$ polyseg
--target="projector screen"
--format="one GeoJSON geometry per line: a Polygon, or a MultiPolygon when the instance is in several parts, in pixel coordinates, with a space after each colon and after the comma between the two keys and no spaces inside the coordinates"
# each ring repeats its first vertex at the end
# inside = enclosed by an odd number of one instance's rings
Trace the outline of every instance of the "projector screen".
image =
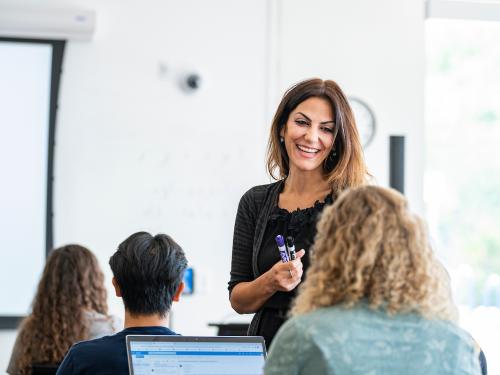
{"type": "Polygon", "coordinates": [[[4,39],[0,38],[0,171],[1,175],[0,196],[0,242],[1,246],[0,277],[0,325],[6,328],[6,319],[17,320],[29,312],[31,302],[44,265],[47,251],[52,245],[52,162],[57,94],[64,42],[4,39]]]}

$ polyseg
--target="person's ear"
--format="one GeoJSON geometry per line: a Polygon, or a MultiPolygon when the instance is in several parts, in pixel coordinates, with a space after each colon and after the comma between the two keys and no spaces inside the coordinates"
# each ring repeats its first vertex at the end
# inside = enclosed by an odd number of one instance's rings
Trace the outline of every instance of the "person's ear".
{"type": "Polygon", "coordinates": [[[283,124],[280,131],[280,137],[283,138],[284,138],[285,132],[286,124],[283,124]]]}
{"type": "Polygon", "coordinates": [[[179,286],[173,297],[173,301],[178,302],[183,291],[185,287],[184,281],[179,284],[179,286]]]}
{"type": "Polygon", "coordinates": [[[113,276],[112,281],[112,283],[115,290],[115,295],[118,297],[122,297],[121,291],[119,286],[115,278],[113,276]]]}

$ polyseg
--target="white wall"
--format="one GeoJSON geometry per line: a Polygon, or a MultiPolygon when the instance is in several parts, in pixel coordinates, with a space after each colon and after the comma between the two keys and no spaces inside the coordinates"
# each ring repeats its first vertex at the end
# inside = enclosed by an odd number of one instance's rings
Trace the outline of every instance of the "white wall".
{"type": "MultiPolygon", "coordinates": [[[[309,0],[186,1],[158,0],[139,1],[125,0],[50,0],[55,4],[75,4],[97,10],[97,30],[92,42],[68,43],[64,64],[57,128],[55,179],[55,232],[56,246],[72,241],[88,245],[98,256],[111,288],[107,261],[121,240],[136,230],[169,233],[183,246],[196,273],[198,292],[174,307],[173,328],[184,334],[213,334],[205,323],[234,317],[228,302],[226,287],[229,273],[233,222],[238,199],[247,188],[268,181],[264,168],[264,155],[270,116],[284,89],[296,81],[312,76],[335,79],[350,94],[366,100],[374,108],[380,128],[375,140],[365,153],[370,169],[380,183],[386,185],[388,180],[388,134],[407,134],[407,191],[414,209],[421,209],[423,94],[423,13],[421,0],[348,0],[309,0]],[[198,94],[186,97],[173,82],[177,73],[182,67],[192,67],[203,75],[206,84],[198,94]],[[160,61],[167,67],[166,75],[157,73],[160,61]],[[267,23],[270,14],[273,21],[270,29],[267,23]]],[[[0,332],[0,369],[4,368],[15,335],[0,332]]],[[[113,296],[110,288],[110,307],[113,313],[121,313],[121,302],[113,296]]]]}
{"type": "Polygon", "coordinates": [[[349,96],[355,96],[365,100],[375,112],[378,128],[374,141],[365,151],[366,160],[370,171],[380,185],[388,186],[389,176],[389,135],[406,135],[406,194],[414,210],[423,214],[422,188],[423,162],[424,88],[424,2],[420,0],[339,0],[335,1],[321,0],[311,0],[306,3],[299,0],[278,0],[275,10],[279,24],[277,42],[279,52],[273,55],[279,67],[276,71],[279,92],[294,82],[307,77],[317,76],[335,80],[349,96]]]}
{"type": "MultiPolygon", "coordinates": [[[[226,290],[229,271],[233,222],[239,197],[252,184],[265,182],[263,155],[265,139],[266,71],[266,34],[267,10],[265,1],[173,1],[119,1],[85,3],[98,11],[97,33],[91,43],[69,44],[65,61],[57,133],[55,203],[55,237],[58,244],[79,240],[97,252],[104,268],[108,271],[107,261],[120,242],[135,231],[167,232],[180,243],[196,273],[198,291],[173,309],[174,328],[183,334],[212,333],[205,323],[220,320],[231,311],[226,290]],[[186,68],[198,71],[204,79],[202,89],[192,96],[179,90],[178,77],[186,68]],[[164,75],[157,73],[160,60],[167,67],[164,75]]],[[[121,300],[110,298],[112,310],[122,312],[121,300]]]]}
{"type": "MultiPolygon", "coordinates": [[[[267,34],[268,14],[266,0],[157,1],[109,0],[80,1],[52,0],[51,4],[67,6],[72,4],[97,10],[96,34],[91,42],[68,42],[64,61],[57,122],[55,176],[55,246],[74,241],[86,245],[96,253],[107,276],[110,308],[113,313],[122,314],[122,302],[111,294],[111,275],[107,262],[121,241],[137,230],[169,233],[183,247],[195,272],[197,292],[174,307],[173,328],[182,334],[214,334],[216,329],[207,327],[207,322],[218,322],[233,314],[228,301],[227,284],[229,276],[234,219],[239,198],[250,186],[268,182],[265,172],[264,155],[267,136],[267,34]],[[189,96],[180,90],[177,80],[185,68],[200,72],[204,81],[201,91],[189,96]],[[166,67],[166,73],[159,73],[160,63],[166,67]]],[[[15,336],[0,332],[0,346],[6,360],[0,359],[0,369],[4,370],[15,336]]]]}

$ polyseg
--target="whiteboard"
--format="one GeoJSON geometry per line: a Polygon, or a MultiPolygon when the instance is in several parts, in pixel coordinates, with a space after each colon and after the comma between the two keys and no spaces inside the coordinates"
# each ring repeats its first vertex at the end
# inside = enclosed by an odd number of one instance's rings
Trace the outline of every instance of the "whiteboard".
{"type": "Polygon", "coordinates": [[[1,176],[0,193],[0,242],[1,250],[0,273],[0,316],[18,316],[27,314],[45,261],[46,247],[46,210],[49,124],[52,55],[52,45],[36,43],[19,43],[0,41],[0,172],[1,176]]]}

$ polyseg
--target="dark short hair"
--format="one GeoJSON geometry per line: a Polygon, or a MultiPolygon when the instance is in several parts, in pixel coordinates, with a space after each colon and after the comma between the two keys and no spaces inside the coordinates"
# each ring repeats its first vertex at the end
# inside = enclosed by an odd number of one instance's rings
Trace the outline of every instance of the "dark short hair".
{"type": "Polygon", "coordinates": [[[146,232],[138,232],[130,236],[120,244],[117,250],[110,259],[109,263],[116,281],[120,289],[126,310],[134,315],[147,315],[160,314],[163,318],[171,307],[173,297],[183,279],[184,272],[187,266],[187,260],[182,249],[170,236],[163,234],[152,235],[146,232]]]}

